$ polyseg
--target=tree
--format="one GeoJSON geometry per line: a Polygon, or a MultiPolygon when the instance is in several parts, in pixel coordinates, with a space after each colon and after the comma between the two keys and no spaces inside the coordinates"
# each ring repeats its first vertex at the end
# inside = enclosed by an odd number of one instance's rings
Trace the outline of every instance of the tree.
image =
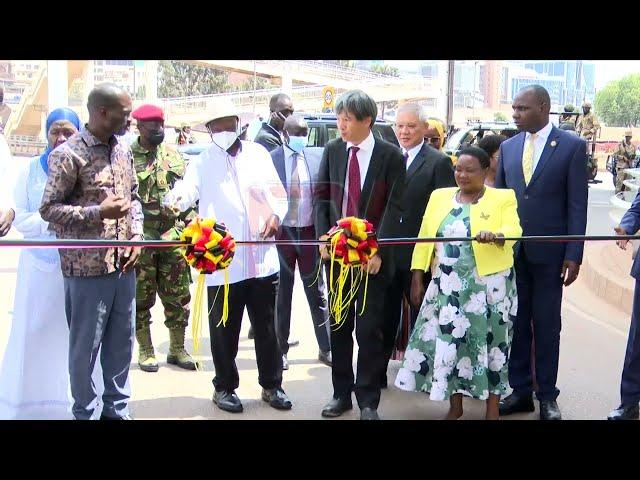
{"type": "Polygon", "coordinates": [[[189,64],[179,61],[172,61],[160,61],[158,69],[158,96],[164,98],[203,95],[226,92],[231,90],[228,81],[228,75],[226,72],[202,66],[189,64]]]}
{"type": "Polygon", "coordinates": [[[398,68],[385,64],[381,65],[372,65],[370,69],[372,72],[398,77],[400,76],[398,68]]]}
{"type": "MultiPolygon", "coordinates": [[[[262,77],[256,77],[255,88],[257,90],[268,89],[274,87],[272,83],[266,79],[262,77]]],[[[247,79],[240,85],[235,88],[236,91],[252,91],[254,88],[254,81],[253,77],[247,79]]]]}
{"type": "Polygon", "coordinates": [[[502,112],[495,112],[494,115],[494,121],[499,122],[504,122],[508,121],[508,119],[506,115],[502,112]]]}
{"type": "Polygon", "coordinates": [[[594,104],[594,109],[598,116],[608,125],[613,126],[634,127],[640,123],[640,74],[631,74],[621,79],[610,82],[601,90],[596,94],[594,104]]]}

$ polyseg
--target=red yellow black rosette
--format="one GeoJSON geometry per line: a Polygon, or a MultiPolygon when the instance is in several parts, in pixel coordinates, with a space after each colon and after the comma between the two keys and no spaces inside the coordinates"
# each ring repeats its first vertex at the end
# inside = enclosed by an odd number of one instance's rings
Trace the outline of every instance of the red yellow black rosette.
{"type": "Polygon", "coordinates": [[[332,294],[330,307],[335,323],[339,327],[346,317],[347,307],[355,297],[363,277],[365,277],[365,288],[362,307],[360,314],[362,314],[365,307],[368,282],[368,275],[365,270],[367,264],[372,256],[378,252],[378,244],[373,225],[368,221],[354,217],[347,217],[338,221],[336,225],[327,233],[331,244],[331,263],[339,263],[339,271],[338,278],[334,280],[334,269],[330,268],[330,290],[332,294]],[[349,288],[345,296],[345,286],[350,278],[349,288]]]}
{"type": "Polygon", "coordinates": [[[228,318],[228,268],[234,256],[236,245],[233,237],[223,223],[219,223],[212,219],[205,219],[195,218],[181,232],[180,240],[187,242],[183,255],[191,267],[199,272],[195,293],[192,323],[192,330],[194,346],[194,353],[198,352],[202,321],[202,311],[204,296],[206,292],[205,285],[205,275],[221,270],[225,270],[223,310],[220,322],[224,326],[228,318]]]}

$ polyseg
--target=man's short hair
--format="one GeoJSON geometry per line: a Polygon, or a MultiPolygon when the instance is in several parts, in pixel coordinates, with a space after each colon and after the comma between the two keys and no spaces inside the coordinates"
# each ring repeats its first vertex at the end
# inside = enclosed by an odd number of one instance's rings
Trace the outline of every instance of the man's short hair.
{"type": "Polygon", "coordinates": [[[420,105],[416,103],[406,103],[398,107],[397,113],[406,112],[414,113],[418,117],[420,121],[424,122],[428,122],[428,116],[425,109],[420,105]]]}
{"type": "Polygon", "coordinates": [[[360,90],[352,90],[346,92],[339,97],[336,103],[335,109],[335,113],[338,114],[346,110],[348,112],[354,115],[358,121],[363,121],[367,116],[371,118],[370,128],[373,125],[377,117],[377,106],[374,100],[366,93],[360,90]]]}

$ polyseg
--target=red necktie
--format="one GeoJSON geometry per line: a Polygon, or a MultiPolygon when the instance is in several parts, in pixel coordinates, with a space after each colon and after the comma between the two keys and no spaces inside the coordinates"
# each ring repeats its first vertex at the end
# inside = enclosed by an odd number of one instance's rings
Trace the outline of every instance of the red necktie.
{"type": "Polygon", "coordinates": [[[357,155],[356,155],[360,147],[353,146],[351,149],[351,156],[349,161],[348,174],[348,191],[346,215],[347,217],[352,216],[358,217],[358,207],[360,198],[361,190],[360,170],[357,155]]]}

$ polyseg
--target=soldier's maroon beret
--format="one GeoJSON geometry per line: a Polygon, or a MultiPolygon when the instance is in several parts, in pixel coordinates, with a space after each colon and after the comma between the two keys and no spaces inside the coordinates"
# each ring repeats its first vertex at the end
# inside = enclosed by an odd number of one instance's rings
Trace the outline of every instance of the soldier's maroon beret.
{"type": "Polygon", "coordinates": [[[154,105],[148,104],[144,104],[132,112],[133,118],[139,121],[164,121],[164,114],[162,109],[154,105]]]}

